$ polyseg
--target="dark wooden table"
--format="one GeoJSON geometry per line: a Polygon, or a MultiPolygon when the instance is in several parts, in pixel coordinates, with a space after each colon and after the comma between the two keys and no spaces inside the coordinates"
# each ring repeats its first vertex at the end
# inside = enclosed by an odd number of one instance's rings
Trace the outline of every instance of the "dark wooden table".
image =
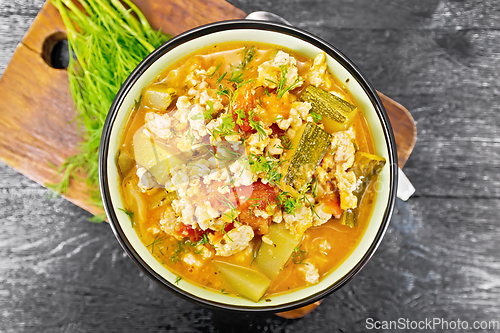
{"type": "MultiPolygon", "coordinates": [[[[378,89],[407,107],[417,122],[419,140],[404,170],[418,191],[408,202],[397,201],[394,215],[387,233],[378,251],[361,272],[341,290],[330,296],[311,314],[300,320],[285,320],[272,315],[239,315],[203,308],[183,300],[163,290],[141,273],[120,247],[107,224],[93,224],[87,221],[89,214],[61,198],[51,198],[50,192],[4,165],[0,165],[0,332],[175,332],[261,332],[358,332],[367,330],[367,320],[425,320],[468,321],[469,327],[476,321],[500,321],[500,4],[497,0],[473,1],[449,0],[401,1],[387,0],[335,0],[295,1],[229,0],[244,11],[266,10],[279,14],[295,25],[318,35],[335,45],[356,63],[378,89]]],[[[40,0],[1,0],[0,5],[0,74],[4,71],[16,47],[44,2],[40,0]]]]}

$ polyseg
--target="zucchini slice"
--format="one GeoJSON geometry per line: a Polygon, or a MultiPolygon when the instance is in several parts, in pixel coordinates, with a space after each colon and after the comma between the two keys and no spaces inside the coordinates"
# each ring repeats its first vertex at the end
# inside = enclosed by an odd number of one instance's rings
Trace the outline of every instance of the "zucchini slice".
{"type": "Polygon", "coordinates": [[[212,263],[222,275],[235,292],[255,302],[258,302],[270,285],[270,279],[258,271],[248,268],[221,261],[214,260],[212,263]]]}
{"type": "Polygon", "coordinates": [[[177,151],[174,147],[170,147],[151,137],[145,134],[141,127],[133,136],[134,156],[137,163],[147,169],[161,185],[165,185],[170,179],[170,169],[178,165],[184,164],[185,162],[184,156],[177,151]]]}
{"type": "Polygon", "coordinates": [[[357,107],[350,103],[326,91],[311,85],[309,85],[299,99],[304,102],[309,102],[311,105],[311,112],[314,112],[322,116],[321,120],[327,132],[331,133],[347,129],[351,124],[357,111],[357,107]]]}
{"type": "Polygon", "coordinates": [[[142,100],[142,104],[147,106],[161,111],[165,111],[170,105],[173,99],[176,94],[176,90],[168,87],[162,84],[155,84],[150,86],[144,91],[142,100]]]}
{"type": "MultiPolygon", "coordinates": [[[[367,188],[371,181],[377,178],[379,173],[382,169],[386,162],[385,158],[364,152],[359,151],[355,153],[355,158],[353,166],[351,169],[356,175],[356,179],[361,180],[358,185],[358,186],[354,192],[358,200],[358,207],[367,188]]],[[[357,225],[357,208],[353,209],[349,209],[344,211],[341,218],[341,224],[353,227],[357,225]]]]}
{"type": "Polygon", "coordinates": [[[287,157],[291,156],[290,162],[284,178],[284,184],[290,186],[296,190],[299,190],[312,179],[312,175],[323,158],[332,140],[332,136],[320,127],[312,122],[307,122],[297,133],[292,142],[292,149],[287,153],[287,157]]]}
{"type": "Polygon", "coordinates": [[[162,189],[158,193],[154,194],[150,199],[148,207],[148,210],[152,210],[160,207],[164,205],[169,204],[174,200],[178,198],[176,192],[167,192],[166,190],[162,189]]]}
{"type": "Polygon", "coordinates": [[[271,223],[269,229],[269,233],[266,237],[270,239],[273,244],[269,244],[262,242],[255,259],[255,263],[260,271],[272,280],[277,276],[290,257],[293,251],[300,241],[295,238],[286,227],[284,222],[279,223],[271,223]]]}
{"type": "Polygon", "coordinates": [[[123,179],[130,172],[135,165],[135,161],[131,155],[126,151],[122,149],[120,149],[118,153],[117,162],[119,169],[119,171],[123,179]]]}

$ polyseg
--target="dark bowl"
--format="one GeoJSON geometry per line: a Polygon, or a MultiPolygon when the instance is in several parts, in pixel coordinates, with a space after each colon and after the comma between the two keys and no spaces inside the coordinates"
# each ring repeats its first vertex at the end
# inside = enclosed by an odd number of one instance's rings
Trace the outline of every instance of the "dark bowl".
{"type": "Polygon", "coordinates": [[[395,141],[388,116],[375,90],[367,79],[353,63],[333,46],[319,38],[303,30],[277,23],[260,21],[236,20],[215,23],[196,28],[177,36],[161,46],[144,59],[130,75],[119,91],[108,114],[102,135],[99,156],[99,172],[100,188],[105,210],[113,232],[123,248],[136,264],[152,279],[171,292],[196,303],[222,309],[257,312],[280,312],[302,307],[325,297],[345,285],[367,262],[374,253],[380,243],[389,223],[396,195],[398,172],[395,141]],[[372,216],[365,233],[357,247],[345,261],[317,284],[255,303],[248,300],[208,290],[184,280],[175,283],[176,275],[160,264],[145,247],[132,227],[127,215],[119,209],[123,207],[119,187],[119,177],[116,160],[121,135],[136,100],[140,95],[143,88],[172,63],[204,46],[217,44],[226,41],[248,41],[261,42],[284,46],[312,58],[321,51],[326,52],[329,70],[342,81],[360,105],[369,124],[374,138],[377,154],[386,158],[387,162],[379,177],[378,191],[372,216]]]}

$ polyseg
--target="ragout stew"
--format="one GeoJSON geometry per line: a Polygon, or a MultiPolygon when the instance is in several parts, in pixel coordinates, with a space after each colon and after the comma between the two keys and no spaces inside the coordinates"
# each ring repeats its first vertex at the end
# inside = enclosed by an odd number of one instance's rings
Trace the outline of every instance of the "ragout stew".
{"type": "Polygon", "coordinates": [[[149,251],[178,277],[222,293],[227,293],[255,301],[315,284],[341,264],[357,246],[367,227],[376,194],[376,178],[386,160],[377,156],[370,130],[360,107],[343,82],[329,72],[324,52],[312,59],[278,46],[256,43],[230,42],[204,48],[176,62],[145,87],[128,120],[117,157],[120,174],[123,204],[134,228],[149,251]]]}

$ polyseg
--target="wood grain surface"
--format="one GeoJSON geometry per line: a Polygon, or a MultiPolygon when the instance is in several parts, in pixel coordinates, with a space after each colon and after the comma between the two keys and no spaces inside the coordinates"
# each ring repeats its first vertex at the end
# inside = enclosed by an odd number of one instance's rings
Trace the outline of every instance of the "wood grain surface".
{"type": "MultiPolygon", "coordinates": [[[[0,332],[365,332],[367,318],[378,320],[421,320],[436,318],[467,321],[472,328],[474,321],[500,321],[500,226],[500,81],[500,3],[495,0],[476,2],[452,0],[395,1],[389,0],[290,0],[229,0],[232,4],[246,12],[268,10],[283,16],[293,24],[316,34],[336,46],[356,63],[378,89],[407,107],[417,123],[418,140],[404,170],[417,189],[416,195],[407,202],[397,201],[395,213],[383,242],[373,257],[356,277],[340,290],[325,299],[319,307],[302,319],[289,320],[270,315],[230,314],[197,306],[172,295],[151,282],[125,255],[106,224],[95,225],[86,221],[90,214],[61,198],[49,198],[50,192],[5,165],[0,165],[0,332]]],[[[4,71],[18,44],[45,1],[2,0],[0,6],[0,74],[4,71]]],[[[473,330],[495,332],[499,330],[473,330]]]]}
{"type": "MultiPolygon", "coordinates": [[[[75,122],[69,124],[75,114],[68,88],[68,82],[65,70],[55,69],[50,66],[50,45],[54,44],[58,39],[65,38],[65,28],[57,9],[47,0],[12,57],[9,65],[0,79],[0,120],[3,130],[0,134],[0,160],[41,185],[56,183],[61,180],[58,168],[70,156],[76,153],[80,135],[75,122]]],[[[226,19],[245,18],[245,13],[223,0],[193,0],[189,1],[169,0],[162,1],[136,0],[137,5],[155,28],[174,35],[203,24],[226,19]]],[[[394,130],[398,149],[399,167],[403,167],[415,144],[416,130],[412,117],[404,107],[381,93],[381,98],[386,107],[394,130]]],[[[94,214],[103,214],[102,209],[92,204],[89,197],[90,190],[85,183],[83,174],[79,179],[73,179],[63,197],[94,214]]]]}

